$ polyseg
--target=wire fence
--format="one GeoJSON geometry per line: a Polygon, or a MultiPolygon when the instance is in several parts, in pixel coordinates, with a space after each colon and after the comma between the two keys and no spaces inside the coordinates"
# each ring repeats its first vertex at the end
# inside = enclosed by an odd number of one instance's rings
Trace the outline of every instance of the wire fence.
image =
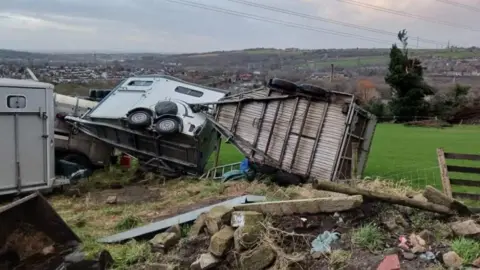
{"type": "Polygon", "coordinates": [[[415,189],[423,189],[429,185],[434,187],[438,189],[442,189],[442,182],[440,177],[440,173],[439,166],[434,166],[432,167],[424,168],[408,170],[403,170],[389,171],[382,173],[373,174],[365,176],[365,179],[376,179],[388,181],[393,181],[403,183],[401,184],[407,185],[415,189]]]}

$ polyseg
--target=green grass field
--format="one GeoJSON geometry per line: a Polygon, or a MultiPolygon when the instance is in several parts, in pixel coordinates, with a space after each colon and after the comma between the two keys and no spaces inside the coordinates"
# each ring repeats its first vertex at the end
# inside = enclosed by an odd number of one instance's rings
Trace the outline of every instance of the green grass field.
{"type": "MultiPolygon", "coordinates": [[[[445,152],[480,154],[480,126],[458,126],[442,129],[434,128],[408,127],[397,124],[379,124],[376,129],[367,165],[363,177],[379,178],[398,180],[404,180],[416,187],[420,188],[426,185],[434,185],[438,187],[441,183],[439,173],[436,152],[436,148],[444,148],[445,152]]],[[[223,144],[220,156],[219,163],[224,164],[239,162],[243,157],[231,144],[223,144]]],[[[480,162],[456,161],[448,161],[448,164],[463,165],[467,166],[480,167],[480,162]]],[[[451,177],[473,180],[475,175],[451,173],[451,177]]],[[[478,177],[480,181],[480,174],[478,177]]]]}

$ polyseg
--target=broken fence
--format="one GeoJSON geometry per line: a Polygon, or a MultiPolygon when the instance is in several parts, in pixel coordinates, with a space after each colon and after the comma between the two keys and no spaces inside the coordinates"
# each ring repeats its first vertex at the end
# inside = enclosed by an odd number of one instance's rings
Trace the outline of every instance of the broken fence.
{"type": "Polygon", "coordinates": [[[445,194],[451,198],[466,199],[480,202],[480,167],[473,167],[454,165],[448,165],[446,160],[458,160],[479,161],[480,165],[480,155],[472,154],[464,154],[444,152],[440,147],[437,151],[438,165],[439,163],[440,171],[444,195],[445,194]],[[450,172],[462,173],[478,175],[478,180],[468,180],[457,178],[450,178],[449,173],[450,172]],[[468,192],[460,192],[452,190],[452,186],[458,186],[478,188],[478,193],[468,192]]]}

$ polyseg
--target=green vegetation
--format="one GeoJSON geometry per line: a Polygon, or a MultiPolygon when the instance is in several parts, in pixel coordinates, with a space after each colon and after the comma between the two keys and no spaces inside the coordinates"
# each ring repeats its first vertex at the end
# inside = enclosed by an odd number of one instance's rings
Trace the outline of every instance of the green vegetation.
{"type": "Polygon", "coordinates": [[[453,251],[455,251],[460,257],[464,259],[466,263],[471,263],[475,260],[480,256],[480,242],[476,240],[472,239],[462,238],[458,238],[453,241],[451,246],[452,246],[453,251]]]}
{"type": "Polygon", "coordinates": [[[370,251],[374,251],[379,250],[383,247],[385,238],[380,228],[376,225],[372,223],[364,225],[358,229],[355,230],[352,235],[352,243],[357,246],[363,248],[369,249],[370,251]]]}

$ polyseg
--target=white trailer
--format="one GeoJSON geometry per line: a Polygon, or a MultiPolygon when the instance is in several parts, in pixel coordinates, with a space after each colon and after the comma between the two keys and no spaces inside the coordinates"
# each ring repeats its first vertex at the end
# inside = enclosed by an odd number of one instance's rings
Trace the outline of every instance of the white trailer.
{"type": "Polygon", "coordinates": [[[35,81],[0,78],[0,94],[3,100],[0,106],[0,159],[0,171],[2,175],[0,182],[0,195],[50,188],[55,185],[69,183],[64,179],[58,179],[55,175],[54,113],[53,98],[54,85],[35,81]]]}

